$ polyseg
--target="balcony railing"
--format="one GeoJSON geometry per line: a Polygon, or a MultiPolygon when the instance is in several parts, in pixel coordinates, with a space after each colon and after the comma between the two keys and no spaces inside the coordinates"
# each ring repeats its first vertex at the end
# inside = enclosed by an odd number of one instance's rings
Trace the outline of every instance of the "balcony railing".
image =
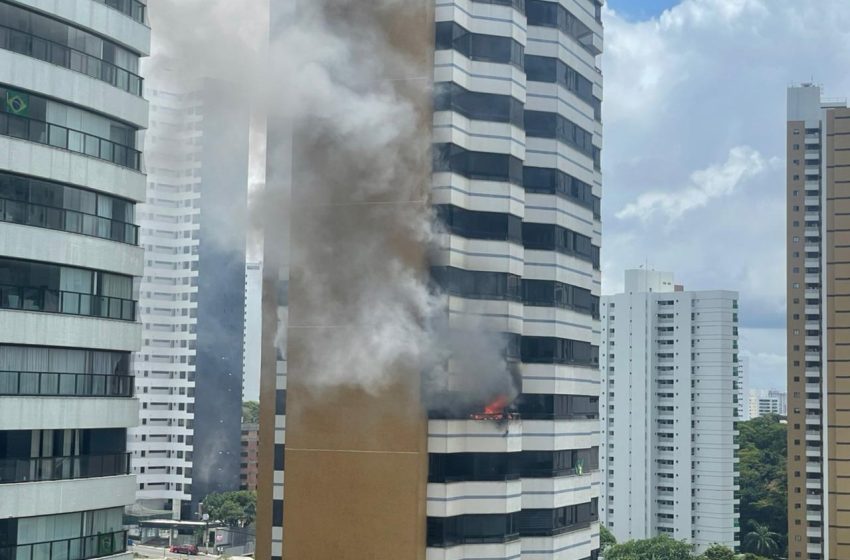
{"type": "Polygon", "coordinates": [[[0,560],[87,560],[105,557],[125,552],[127,548],[127,532],[122,530],[89,536],[5,547],[0,547],[0,560]]]}
{"type": "Polygon", "coordinates": [[[137,0],[93,0],[96,2],[103,4],[119,11],[138,22],[144,24],[145,20],[145,11],[146,5],[137,0]]]}
{"type": "Polygon", "coordinates": [[[0,371],[0,395],[11,396],[111,397],[116,398],[128,398],[134,395],[134,377],[126,375],[110,375],[75,373],[36,372],[20,371],[0,371]]]}
{"type": "Polygon", "coordinates": [[[126,475],[130,474],[130,456],[127,452],[121,454],[34,458],[26,459],[0,459],[0,484],[67,480],[126,475]]]}
{"type": "Polygon", "coordinates": [[[141,169],[141,152],[121,144],[80,131],[39,120],[8,113],[0,112],[0,135],[8,136],[75,152],[111,162],[117,165],[130,168],[137,171],[141,169]]]}
{"type": "Polygon", "coordinates": [[[136,96],[142,96],[142,78],[138,75],[116,65],[76,49],[9,27],[0,25],[0,48],[38,59],[88,76],[104,82],[136,96]]]}
{"type": "Polygon", "coordinates": [[[136,304],[134,300],[37,287],[31,287],[0,284],[0,309],[9,309],[42,312],[47,312],[104,318],[128,321],[134,321],[136,304]]]}
{"type": "Polygon", "coordinates": [[[74,233],[111,240],[136,246],[138,242],[138,226],[125,222],[63,208],[54,207],[28,202],[0,198],[0,221],[20,224],[74,233]]]}

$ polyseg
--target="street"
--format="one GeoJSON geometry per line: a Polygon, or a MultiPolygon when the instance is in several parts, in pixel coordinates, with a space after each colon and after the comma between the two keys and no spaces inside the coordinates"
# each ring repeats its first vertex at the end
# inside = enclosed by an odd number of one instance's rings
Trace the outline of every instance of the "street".
{"type": "Polygon", "coordinates": [[[164,558],[175,559],[198,558],[221,558],[217,555],[209,555],[201,553],[194,555],[181,554],[166,552],[164,548],[139,545],[132,545],[129,549],[141,558],[164,558]]]}

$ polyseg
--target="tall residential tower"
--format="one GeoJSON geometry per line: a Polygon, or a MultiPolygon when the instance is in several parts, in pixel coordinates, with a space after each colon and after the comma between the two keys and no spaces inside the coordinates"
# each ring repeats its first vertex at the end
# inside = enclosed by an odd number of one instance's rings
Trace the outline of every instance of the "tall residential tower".
{"type": "Polygon", "coordinates": [[[208,493],[238,490],[240,482],[240,442],[243,346],[248,158],[248,113],[227,84],[211,79],[190,80],[161,70],[150,77],[146,88],[151,101],[150,129],[146,137],[148,183],[147,200],[139,209],[140,241],[146,252],[139,298],[139,312],[143,327],[143,345],[135,360],[137,393],[141,403],[141,426],[131,431],[129,445],[139,483],[137,499],[144,510],[170,511],[173,518],[198,519],[199,505],[208,493]]]}
{"type": "MultiPolygon", "coordinates": [[[[449,325],[458,328],[472,320],[507,340],[506,357],[521,374],[522,395],[516,402],[516,413],[494,419],[458,414],[427,418],[413,390],[402,383],[367,393],[345,390],[313,394],[302,387],[310,371],[304,360],[305,336],[327,336],[333,326],[312,323],[311,302],[295,261],[288,293],[289,320],[286,373],[275,367],[274,332],[278,321],[277,284],[271,277],[269,256],[265,257],[263,380],[261,386],[261,458],[258,551],[271,557],[326,557],[343,550],[349,558],[398,557],[436,560],[460,558],[553,558],[575,560],[597,558],[599,543],[599,272],[601,172],[600,168],[602,75],[596,60],[602,49],[601,3],[594,0],[453,0],[438,2],[406,2],[403,13],[387,14],[374,7],[368,17],[385,23],[388,39],[415,64],[408,71],[416,88],[409,98],[433,133],[434,169],[411,169],[430,190],[430,200],[445,228],[440,250],[426,263],[425,248],[404,238],[391,247],[429,272],[447,294],[449,325]],[[436,99],[421,99],[432,75],[436,99]]],[[[341,245],[348,241],[342,223],[381,227],[367,219],[355,220],[343,203],[326,225],[341,245]]],[[[318,249],[294,202],[292,233],[293,252],[318,249]]],[[[374,199],[351,207],[362,215],[381,217],[377,203],[398,202],[374,199]]],[[[269,147],[270,185],[283,163],[269,147]]],[[[312,185],[298,183],[297,156],[293,200],[312,185]]],[[[271,126],[269,143],[285,135],[271,126]]]]}
{"type": "Polygon", "coordinates": [[[620,541],[666,535],[692,544],[699,554],[715,542],[734,549],[739,543],[737,432],[738,404],[738,348],[737,293],[726,291],[684,291],[673,283],[673,274],[646,270],[626,270],[625,293],[602,297],[602,347],[600,363],[603,383],[601,412],[604,444],[601,461],[605,482],[602,493],[602,520],[620,541]]]}
{"type": "Polygon", "coordinates": [[[788,462],[788,482],[789,558],[816,560],[850,558],[850,495],[845,491],[850,475],[850,324],[847,319],[850,308],[850,197],[850,177],[850,109],[845,101],[822,99],[820,87],[808,84],[788,89],[787,140],[787,242],[788,462]]]}
{"type": "Polygon", "coordinates": [[[134,396],[132,353],[138,349],[142,330],[137,318],[135,282],[143,272],[143,251],[139,246],[134,207],[145,199],[145,180],[140,149],[140,131],[148,125],[148,105],[143,96],[138,61],[149,53],[150,31],[146,24],[146,4],[137,0],[19,0],[0,0],[0,558],[130,558],[123,524],[124,506],[133,502],[137,482],[131,474],[126,445],[127,429],[138,424],[139,406],[134,396]]]}

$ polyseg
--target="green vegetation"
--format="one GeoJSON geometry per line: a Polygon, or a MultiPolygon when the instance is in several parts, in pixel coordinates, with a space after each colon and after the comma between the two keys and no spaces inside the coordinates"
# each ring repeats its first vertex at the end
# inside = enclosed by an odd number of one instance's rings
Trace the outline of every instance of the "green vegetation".
{"type": "Polygon", "coordinates": [[[255,401],[247,401],[242,403],[242,423],[259,423],[259,402],[255,401]]]}
{"type": "Polygon", "coordinates": [[[740,450],[740,526],[749,532],[741,535],[742,551],[774,558],[781,557],[786,549],[787,537],[787,521],[786,426],[780,423],[780,417],[772,414],[738,423],[740,450]]]}
{"type": "Polygon", "coordinates": [[[256,515],[256,493],[248,491],[238,491],[234,492],[208,494],[204,501],[204,512],[208,514],[211,520],[221,521],[231,526],[247,526],[254,522],[256,515]]]}
{"type": "Polygon", "coordinates": [[[707,549],[699,558],[701,560],[735,560],[736,554],[730,549],[722,545],[714,544],[707,549]]]}
{"type": "Polygon", "coordinates": [[[634,540],[609,546],[604,555],[606,560],[693,560],[691,545],[678,541],[666,536],[659,536],[650,539],[640,540],[634,540]]]}
{"type": "Polygon", "coordinates": [[[610,546],[618,544],[614,536],[606,526],[600,524],[600,552],[604,553],[610,546]]]}

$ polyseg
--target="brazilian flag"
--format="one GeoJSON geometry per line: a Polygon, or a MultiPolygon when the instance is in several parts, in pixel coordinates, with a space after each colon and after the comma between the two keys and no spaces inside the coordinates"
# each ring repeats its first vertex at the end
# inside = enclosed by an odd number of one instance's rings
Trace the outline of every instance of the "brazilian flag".
{"type": "Polygon", "coordinates": [[[24,93],[11,90],[6,90],[5,110],[6,112],[21,116],[29,116],[30,100],[29,95],[24,93]]]}

